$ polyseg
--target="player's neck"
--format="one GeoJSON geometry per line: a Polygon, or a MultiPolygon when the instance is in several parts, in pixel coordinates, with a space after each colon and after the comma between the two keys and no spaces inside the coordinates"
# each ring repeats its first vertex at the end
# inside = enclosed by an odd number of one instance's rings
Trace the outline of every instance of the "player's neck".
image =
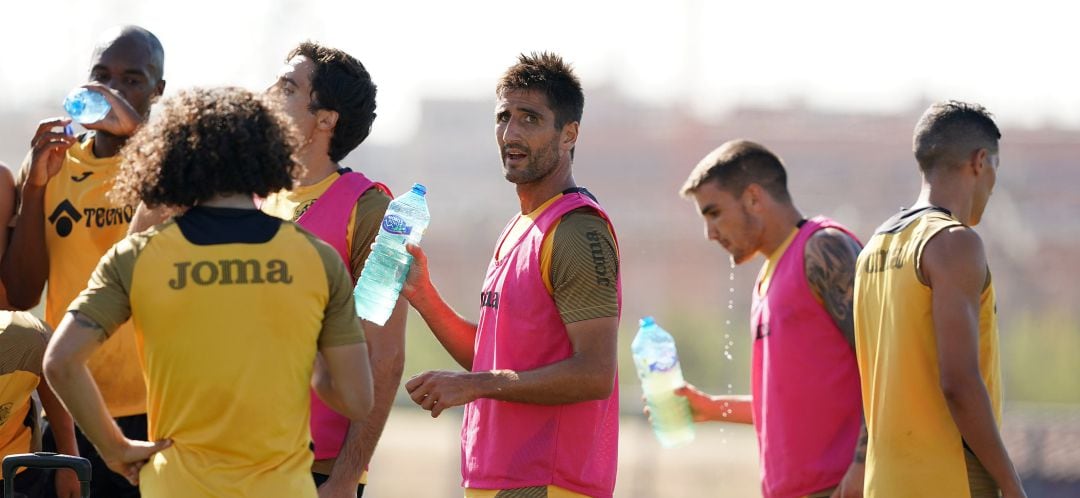
{"type": "Polygon", "coordinates": [[[576,186],[569,163],[559,167],[549,175],[535,182],[516,185],[522,215],[523,214],[531,213],[545,202],[561,192],[576,186]]]}
{"type": "Polygon", "coordinates": [[[320,182],[335,172],[339,169],[339,165],[330,159],[328,153],[324,150],[315,151],[313,147],[304,147],[299,154],[300,163],[304,166],[304,170],[297,180],[300,186],[309,186],[320,182]]]}
{"type": "Polygon", "coordinates": [[[924,181],[918,198],[912,208],[918,208],[930,206],[939,207],[947,210],[958,220],[962,223],[970,225],[972,209],[972,197],[962,185],[958,185],[955,181],[938,181],[932,184],[924,181]]]}
{"type": "Polygon", "coordinates": [[[771,255],[785,242],[792,232],[804,218],[800,211],[794,206],[790,204],[780,204],[775,207],[775,212],[768,219],[762,239],[762,246],[761,251],[766,258],[771,255]]]}

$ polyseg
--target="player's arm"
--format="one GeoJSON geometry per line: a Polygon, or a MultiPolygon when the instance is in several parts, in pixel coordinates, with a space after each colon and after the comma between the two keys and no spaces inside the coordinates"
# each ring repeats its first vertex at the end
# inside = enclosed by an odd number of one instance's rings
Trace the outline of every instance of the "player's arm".
{"type": "MultiPolygon", "coordinates": [[[[16,203],[16,190],[14,178],[6,164],[0,161],[0,261],[7,247],[9,238],[9,226],[14,214],[16,203]]],[[[8,301],[5,287],[0,280],[0,309],[5,310],[12,309],[8,301]]]]}
{"type": "Polygon", "coordinates": [[[351,420],[363,420],[370,410],[372,402],[372,382],[366,345],[361,342],[320,348],[312,378],[312,387],[320,398],[331,408],[351,420]]]}
{"type": "Polygon", "coordinates": [[[373,388],[368,353],[362,328],[353,304],[351,280],[338,254],[326,244],[315,244],[323,263],[328,285],[328,299],[324,310],[322,327],[318,340],[319,353],[316,358],[311,384],[316,393],[328,406],[351,420],[363,420],[371,410],[373,388]]]}
{"type": "MultiPolygon", "coordinates": [[[[363,423],[350,423],[342,447],[330,470],[329,478],[320,488],[337,488],[343,493],[354,493],[364,468],[371,459],[386,423],[397,391],[400,386],[404,365],[405,330],[408,305],[404,298],[400,298],[386,323],[382,327],[368,321],[361,321],[366,338],[373,383],[373,402],[370,412],[363,423]]],[[[350,269],[355,279],[360,277],[364,265],[371,252],[370,248],[379,230],[381,220],[390,201],[389,197],[374,190],[370,190],[359,198],[355,211],[356,222],[351,246],[350,269]]]]}
{"type": "Polygon", "coordinates": [[[1025,496],[1021,483],[1000,437],[989,395],[979,371],[979,328],[980,298],[988,282],[988,267],[982,242],[974,231],[966,227],[952,227],[936,235],[926,244],[919,270],[932,290],[932,310],[942,391],[953,418],[964,440],[1007,497],[1025,496]]]}
{"type": "Polygon", "coordinates": [[[858,243],[845,233],[834,228],[825,228],[814,233],[807,241],[804,254],[805,275],[814,295],[821,303],[854,352],[853,293],[854,285],[856,260],[861,249],[858,243]]]}
{"type": "Polygon", "coordinates": [[[675,390],[675,394],[686,397],[689,403],[695,422],[718,421],[746,424],[752,424],[752,397],[748,395],[710,395],[697,389],[692,385],[688,384],[675,390]]]}
{"type": "Polygon", "coordinates": [[[109,338],[109,332],[94,320],[76,310],[66,315],[46,351],[44,369],[48,381],[86,436],[94,445],[109,468],[122,475],[133,484],[137,484],[139,471],[153,454],[169,446],[171,442],[167,440],[152,443],[127,439],[109,414],[99,390],[87,366],[88,358],[109,338]]]}
{"type": "Polygon", "coordinates": [[[466,403],[478,398],[549,405],[570,403],[607,398],[613,390],[616,370],[617,337],[619,312],[617,287],[619,262],[614,240],[605,221],[594,215],[567,215],[551,236],[553,241],[550,276],[552,295],[566,329],[572,352],[569,358],[528,371],[498,370],[483,372],[427,372],[411,379],[406,386],[413,400],[436,416],[445,408],[466,403]]]}
{"type": "Polygon", "coordinates": [[[608,398],[613,390],[616,367],[618,317],[604,317],[565,325],[573,350],[570,358],[529,371],[497,370],[477,372],[429,371],[412,378],[406,385],[412,399],[437,417],[444,409],[465,404],[479,398],[486,398],[523,403],[550,405],[564,404],[608,398]]]}
{"type": "MultiPolygon", "coordinates": [[[[820,301],[834,323],[854,352],[855,348],[853,309],[854,286],[856,262],[861,248],[857,241],[843,231],[833,228],[826,228],[816,232],[809,238],[805,247],[804,260],[806,278],[815,297],[820,301]]],[[[863,419],[860,426],[860,434],[855,448],[852,462],[835,496],[862,496],[862,480],[868,442],[867,430],[863,419]]]]}
{"type": "Polygon", "coordinates": [[[18,188],[20,195],[20,204],[17,208],[17,219],[8,248],[0,264],[0,276],[5,284],[9,303],[16,309],[29,309],[36,305],[40,299],[49,272],[49,264],[45,243],[45,229],[44,198],[47,184],[60,170],[67,151],[76,139],[58,130],[71,122],[68,118],[54,118],[40,122],[31,143],[31,150],[23,164],[19,174],[18,188]]]}
{"type": "Polygon", "coordinates": [[[467,370],[471,370],[474,357],[474,343],[478,324],[467,320],[457,313],[442,297],[430,279],[426,254],[420,247],[409,244],[406,249],[415,258],[401,293],[420,314],[431,331],[458,364],[467,370]]]}

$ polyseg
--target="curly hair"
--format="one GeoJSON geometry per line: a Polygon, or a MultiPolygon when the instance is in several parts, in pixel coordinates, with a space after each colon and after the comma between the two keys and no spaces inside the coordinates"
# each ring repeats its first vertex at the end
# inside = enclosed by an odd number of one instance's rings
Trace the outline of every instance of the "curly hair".
{"type": "Polygon", "coordinates": [[[164,102],[160,114],[138,130],[121,151],[121,169],[110,195],[114,201],[133,204],[141,201],[150,207],[164,206],[186,208],[219,195],[236,194],[264,196],[290,187],[302,170],[294,154],[299,144],[298,135],[288,119],[273,100],[239,87],[184,90],[164,102]]]}
{"type": "Polygon", "coordinates": [[[339,162],[366,139],[370,133],[375,118],[377,88],[367,70],[361,62],[344,51],[322,45],[312,41],[304,41],[286,55],[286,62],[300,55],[311,60],[315,66],[311,75],[311,98],[310,113],[323,109],[338,112],[338,118],[332,135],[328,153],[332,161],[339,162]]]}

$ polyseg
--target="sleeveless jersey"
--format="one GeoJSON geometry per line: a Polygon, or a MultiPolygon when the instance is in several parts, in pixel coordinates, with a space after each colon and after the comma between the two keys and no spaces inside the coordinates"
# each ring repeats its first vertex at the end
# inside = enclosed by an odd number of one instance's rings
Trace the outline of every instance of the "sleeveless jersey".
{"type": "Polygon", "coordinates": [[[861,425],[861,404],[858,368],[854,351],[822,304],[814,297],[805,273],[805,250],[807,242],[817,231],[827,228],[838,229],[857,240],[846,228],[824,217],[815,217],[802,224],[785,252],[780,256],[764,294],[754,293],[751,324],[753,335],[752,373],[752,402],[754,426],[759,442],[762,491],[765,497],[799,497],[837,485],[851,464],[861,425]]]}
{"type": "MultiPolygon", "coordinates": [[[[923,497],[941,496],[970,497],[963,439],[953,420],[941,389],[937,345],[932,313],[932,289],[923,283],[918,272],[925,245],[940,231],[963,224],[938,207],[903,212],[881,226],[860,254],[857,265],[854,316],[865,412],[869,441],[865,478],[866,497],[900,496],[923,497]]],[[[987,285],[980,298],[979,321],[979,368],[999,424],[1002,397],[999,368],[995,294],[988,275],[987,285]]]]}

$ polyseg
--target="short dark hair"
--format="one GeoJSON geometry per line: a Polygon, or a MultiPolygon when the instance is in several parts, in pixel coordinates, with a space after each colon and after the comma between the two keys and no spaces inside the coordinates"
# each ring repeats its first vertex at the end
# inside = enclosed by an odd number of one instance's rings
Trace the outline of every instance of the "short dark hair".
{"type": "Polygon", "coordinates": [[[506,91],[527,90],[536,90],[544,93],[555,117],[554,126],[559,129],[568,122],[580,122],[583,115],[584,97],[580,82],[570,66],[558,55],[548,52],[535,52],[528,54],[520,54],[516,64],[507,69],[496,86],[496,94],[501,95],[506,91]]]}
{"type": "Polygon", "coordinates": [[[93,52],[95,57],[107,49],[121,39],[130,39],[142,44],[149,53],[151,74],[157,82],[164,78],[164,61],[165,57],[163,47],[158,37],[144,27],[133,25],[122,25],[105,32],[104,38],[99,41],[93,52]]]}
{"type": "Polygon", "coordinates": [[[748,140],[739,139],[724,143],[704,157],[693,169],[681,189],[681,196],[689,197],[706,182],[715,182],[718,187],[736,196],[740,196],[750,184],[757,184],[778,201],[790,202],[791,198],[787,188],[786,171],[779,157],[762,145],[748,140]]]}
{"type": "Polygon", "coordinates": [[[163,102],[160,114],[138,130],[121,151],[121,169],[111,194],[114,201],[133,204],[140,200],[149,206],[189,207],[218,195],[235,194],[264,196],[291,187],[301,168],[293,154],[300,142],[297,133],[277,102],[263,95],[234,87],[217,88],[184,90],[163,102]]]}
{"type": "Polygon", "coordinates": [[[324,109],[338,112],[338,117],[329,146],[329,155],[332,161],[339,162],[366,139],[369,135],[376,116],[376,98],[377,88],[367,70],[361,62],[344,51],[322,45],[312,41],[305,41],[289,52],[286,62],[297,56],[304,56],[315,64],[311,77],[311,112],[324,109]]]}
{"type": "Polygon", "coordinates": [[[951,100],[932,104],[921,117],[916,125],[913,140],[913,150],[921,171],[925,174],[940,167],[958,164],[974,151],[984,148],[996,154],[1001,133],[988,111],[982,105],[951,100]]]}

